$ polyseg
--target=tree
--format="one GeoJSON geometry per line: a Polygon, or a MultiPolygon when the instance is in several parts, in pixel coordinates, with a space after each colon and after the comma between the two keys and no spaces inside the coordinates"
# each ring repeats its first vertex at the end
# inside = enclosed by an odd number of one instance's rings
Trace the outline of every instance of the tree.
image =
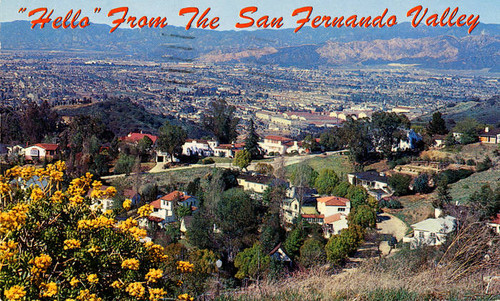
{"type": "Polygon", "coordinates": [[[324,244],[319,240],[312,238],[308,238],[300,248],[300,255],[299,260],[301,264],[307,268],[324,264],[326,261],[326,253],[324,244]]]}
{"type": "Polygon", "coordinates": [[[320,194],[325,194],[329,195],[332,194],[335,188],[339,183],[339,179],[334,170],[328,169],[325,169],[321,170],[318,176],[315,181],[314,186],[320,194]]]}
{"type": "Polygon", "coordinates": [[[340,197],[346,197],[346,196],[348,193],[348,191],[351,186],[348,182],[341,182],[337,185],[336,185],[332,192],[332,195],[340,197]]]}
{"type": "Polygon", "coordinates": [[[446,179],[442,179],[438,181],[437,190],[438,196],[436,200],[433,200],[433,206],[436,208],[443,209],[445,204],[447,204],[451,203],[452,199],[452,198],[449,192],[449,187],[448,182],[446,179]]]}
{"type": "Polygon", "coordinates": [[[251,154],[248,150],[244,149],[237,152],[233,161],[233,164],[239,167],[240,169],[245,170],[250,165],[252,158],[251,154]]]}
{"type": "Polygon", "coordinates": [[[349,255],[355,252],[360,242],[358,239],[358,235],[353,231],[349,231],[348,229],[343,229],[340,233],[331,237],[325,247],[326,252],[328,261],[332,264],[336,265],[340,265],[345,262],[345,261],[349,255]]]}
{"type": "Polygon", "coordinates": [[[353,119],[352,116],[348,116],[342,127],[338,130],[340,138],[339,140],[342,147],[346,146],[349,150],[349,155],[352,162],[362,167],[370,158],[370,154],[375,148],[373,141],[372,135],[370,132],[370,122],[367,118],[357,119],[353,119]]]}
{"type": "Polygon", "coordinates": [[[318,173],[311,167],[308,164],[304,163],[299,163],[293,170],[290,176],[290,180],[294,186],[299,187],[310,187],[314,186],[314,184],[318,175],[318,173]]]}
{"type": "Polygon", "coordinates": [[[283,245],[287,254],[293,258],[297,257],[299,254],[300,249],[304,241],[307,237],[307,233],[304,231],[303,224],[299,223],[295,225],[294,229],[290,232],[289,233],[283,245]]]}
{"type": "Polygon", "coordinates": [[[415,179],[414,184],[414,191],[417,193],[429,193],[431,189],[429,186],[428,181],[429,183],[429,178],[427,174],[426,173],[422,173],[415,179]]]}
{"type": "Polygon", "coordinates": [[[191,215],[191,211],[192,212],[190,207],[182,205],[180,205],[175,208],[175,214],[178,221],[179,219],[179,221],[186,216],[191,215]]]}
{"type": "Polygon", "coordinates": [[[214,134],[216,138],[221,144],[230,143],[234,141],[238,135],[237,130],[237,126],[240,120],[234,116],[236,109],[234,106],[228,105],[226,101],[222,99],[214,101],[210,104],[207,114],[202,115],[202,122],[204,126],[214,134]]]}
{"type": "Polygon", "coordinates": [[[471,118],[466,118],[456,123],[456,125],[453,129],[453,131],[461,134],[459,141],[462,144],[468,144],[473,143],[478,141],[478,132],[483,129],[485,125],[480,123],[476,120],[471,118]]]}
{"type": "Polygon", "coordinates": [[[376,222],[376,214],[375,210],[367,205],[360,205],[360,206],[353,208],[353,209],[349,214],[347,218],[350,226],[352,224],[361,226],[363,228],[375,228],[376,222]]]}
{"type": "Polygon", "coordinates": [[[412,180],[411,176],[402,174],[396,174],[388,178],[389,179],[388,184],[394,191],[394,195],[399,196],[405,195],[409,194],[410,190],[409,189],[409,184],[410,186],[412,180]]]}
{"type": "Polygon", "coordinates": [[[217,205],[217,209],[215,213],[217,227],[221,232],[219,236],[220,244],[229,257],[230,261],[241,248],[251,246],[256,239],[256,235],[259,222],[257,209],[257,205],[251,197],[247,193],[240,189],[231,189],[224,192],[221,199],[217,205]]]}
{"type": "Polygon", "coordinates": [[[342,143],[340,140],[340,132],[339,128],[335,127],[331,128],[324,132],[320,134],[320,143],[326,150],[330,150],[334,151],[339,149],[342,147],[342,143]]]}
{"type": "Polygon", "coordinates": [[[201,249],[216,249],[214,233],[213,231],[214,227],[214,222],[212,218],[200,211],[197,211],[194,215],[190,225],[188,226],[187,231],[187,237],[189,242],[195,246],[201,249]]]}
{"type": "Polygon", "coordinates": [[[446,123],[444,119],[442,118],[442,114],[438,111],[434,112],[432,116],[432,120],[428,123],[427,128],[427,133],[430,135],[436,135],[434,134],[444,135],[448,133],[448,131],[446,127],[446,123]]]}
{"type": "Polygon", "coordinates": [[[368,195],[367,190],[360,186],[351,185],[347,190],[347,193],[345,197],[351,201],[351,206],[354,208],[361,205],[366,204],[366,201],[368,197],[368,195]]]}
{"type": "Polygon", "coordinates": [[[314,137],[311,136],[313,135],[307,135],[304,139],[302,143],[302,146],[310,152],[314,152],[320,150],[320,147],[318,143],[314,137]]]}
{"type": "Polygon", "coordinates": [[[262,150],[259,145],[259,141],[260,139],[255,130],[254,122],[251,118],[249,126],[248,133],[245,139],[245,150],[246,150],[251,153],[251,158],[253,159],[257,159],[262,158],[262,150]]]}
{"type": "Polygon", "coordinates": [[[147,136],[145,136],[138,142],[137,146],[138,152],[142,160],[147,160],[152,150],[153,145],[153,141],[147,136]]]}
{"type": "Polygon", "coordinates": [[[487,184],[482,186],[480,190],[473,193],[469,198],[469,202],[474,211],[478,214],[480,220],[486,220],[500,212],[500,186],[494,190],[487,184]]]}
{"type": "Polygon", "coordinates": [[[256,172],[259,173],[267,175],[273,175],[274,171],[274,169],[272,165],[270,164],[260,162],[256,164],[255,169],[256,172]]]}
{"type": "Polygon", "coordinates": [[[234,264],[238,271],[235,276],[237,279],[249,278],[253,280],[259,280],[268,270],[270,266],[271,259],[269,255],[265,253],[260,243],[256,242],[251,248],[248,248],[238,254],[235,259],[234,264]]]}
{"type": "Polygon", "coordinates": [[[116,174],[124,174],[128,175],[131,173],[135,163],[135,158],[132,156],[121,154],[123,155],[120,155],[115,165],[114,172],[116,174]]]}
{"type": "Polygon", "coordinates": [[[372,134],[377,148],[383,153],[384,157],[389,159],[392,155],[393,146],[397,144],[402,139],[406,139],[406,134],[405,130],[410,128],[410,121],[404,114],[389,113],[380,111],[374,113],[371,118],[372,134]]]}
{"type": "Polygon", "coordinates": [[[170,155],[171,161],[172,163],[174,159],[174,156],[182,151],[182,146],[185,142],[187,135],[185,131],[182,127],[173,125],[166,121],[164,125],[159,129],[159,135],[157,145],[160,150],[166,152],[170,155]]]}
{"type": "Polygon", "coordinates": [[[262,226],[262,228],[259,239],[265,252],[269,252],[281,242],[282,242],[285,237],[285,230],[281,226],[280,221],[280,217],[278,212],[269,212],[264,219],[262,226]]]}

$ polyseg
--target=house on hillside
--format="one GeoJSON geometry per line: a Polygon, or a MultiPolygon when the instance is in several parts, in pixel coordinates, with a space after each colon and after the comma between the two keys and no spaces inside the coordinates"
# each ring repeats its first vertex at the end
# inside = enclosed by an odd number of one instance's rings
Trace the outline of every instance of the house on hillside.
{"type": "Polygon", "coordinates": [[[479,139],[481,143],[488,144],[500,144],[500,128],[496,129],[491,129],[487,126],[479,135],[479,139]]]}
{"type": "Polygon", "coordinates": [[[153,211],[150,215],[148,219],[153,222],[158,224],[162,229],[166,223],[176,222],[175,209],[176,206],[185,206],[189,207],[193,211],[197,209],[198,205],[198,200],[196,197],[188,195],[186,193],[178,191],[174,191],[150,203],[151,206],[153,206],[153,211]]]}
{"type": "Polygon", "coordinates": [[[26,161],[27,160],[53,160],[56,156],[60,147],[56,144],[43,143],[39,143],[32,146],[30,146],[24,149],[24,153],[26,161]]]}
{"type": "Polygon", "coordinates": [[[358,185],[363,187],[367,190],[369,194],[376,198],[378,201],[384,197],[391,196],[392,192],[388,184],[388,177],[384,173],[380,173],[376,171],[372,170],[372,171],[353,173],[348,173],[348,182],[352,185],[358,185]]]}
{"type": "Polygon", "coordinates": [[[120,138],[120,141],[130,143],[135,144],[142,140],[145,136],[146,137],[150,138],[153,143],[153,145],[155,145],[158,139],[158,136],[152,135],[151,134],[137,133],[130,132],[128,135],[120,138]]]}
{"type": "Polygon", "coordinates": [[[187,139],[185,143],[183,144],[182,149],[182,154],[188,156],[194,156],[205,157],[214,156],[214,148],[218,146],[218,142],[211,140],[211,141],[199,139],[187,139]]]}
{"type": "Polygon", "coordinates": [[[290,138],[279,136],[274,136],[270,135],[265,137],[263,142],[259,142],[259,146],[263,149],[266,154],[273,153],[281,154],[282,155],[286,154],[287,150],[290,146],[290,143],[292,143],[292,146],[294,141],[290,138]]]}
{"type": "Polygon", "coordinates": [[[214,146],[214,156],[219,157],[234,158],[235,155],[237,151],[242,150],[244,149],[245,145],[245,143],[234,143],[232,144],[217,144],[217,146],[214,146]]]}
{"type": "Polygon", "coordinates": [[[405,139],[401,139],[398,144],[398,145],[394,146],[392,150],[395,151],[406,151],[415,150],[418,146],[418,142],[422,141],[422,137],[412,129],[411,129],[407,131],[406,130],[406,135],[405,139]]]}
{"type": "Polygon", "coordinates": [[[246,174],[241,174],[237,177],[238,185],[242,186],[245,191],[251,191],[259,193],[263,193],[271,184],[275,178],[271,176],[256,174],[248,173],[246,174]]]}
{"type": "Polygon", "coordinates": [[[348,227],[347,222],[347,216],[351,210],[351,203],[349,199],[333,196],[323,197],[317,198],[317,209],[320,214],[324,216],[323,222],[324,232],[325,237],[329,238],[332,235],[340,233],[341,229],[345,229],[348,227]]]}
{"type": "Polygon", "coordinates": [[[413,237],[404,237],[402,242],[406,242],[410,243],[411,247],[414,248],[422,246],[438,246],[442,244],[446,241],[448,235],[456,229],[456,225],[457,221],[455,217],[451,216],[439,217],[440,210],[436,210],[435,213],[436,217],[427,219],[418,223],[412,224],[411,227],[413,230],[413,237]]]}

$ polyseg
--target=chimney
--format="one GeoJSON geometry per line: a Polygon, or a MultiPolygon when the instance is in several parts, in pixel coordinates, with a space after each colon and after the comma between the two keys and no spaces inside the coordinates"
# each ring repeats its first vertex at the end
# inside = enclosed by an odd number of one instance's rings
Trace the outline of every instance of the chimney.
{"type": "Polygon", "coordinates": [[[485,133],[488,133],[489,131],[489,127],[485,127],[485,133]]]}

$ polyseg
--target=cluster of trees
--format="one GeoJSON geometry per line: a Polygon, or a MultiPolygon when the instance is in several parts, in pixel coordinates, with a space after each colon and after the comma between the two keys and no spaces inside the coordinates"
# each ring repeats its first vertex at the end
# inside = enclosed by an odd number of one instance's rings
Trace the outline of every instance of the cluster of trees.
{"type": "Polygon", "coordinates": [[[333,128],[321,134],[320,138],[321,144],[326,150],[336,150],[346,148],[350,149],[350,154],[352,161],[360,165],[364,165],[366,163],[379,153],[385,158],[392,158],[394,155],[393,147],[402,139],[406,139],[406,132],[410,127],[410,122],[405,115],[380,111],[373,114],[371,118],[354,119],[353,117],[348,116],[342,127],[333,128]]]}

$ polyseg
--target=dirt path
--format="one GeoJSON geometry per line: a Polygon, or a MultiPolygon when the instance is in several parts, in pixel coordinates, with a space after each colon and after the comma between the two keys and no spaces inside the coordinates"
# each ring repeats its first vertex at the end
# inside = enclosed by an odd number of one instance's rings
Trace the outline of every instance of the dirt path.
{"type": "MultiPolygon", "coordinates": [[[[406,233],[408,228],[404,222],[398,218],[390,214],[386,213],[383,213],[378,216],[383,220],[377,224],[377,229],[380,234],[386,234],[394,236],[398,242],[402,240],[406,233]]],[[[380,244],[380,249],[383,255],[389,254],[390,248],[387,241],[382,241],[380,244]]]]}

